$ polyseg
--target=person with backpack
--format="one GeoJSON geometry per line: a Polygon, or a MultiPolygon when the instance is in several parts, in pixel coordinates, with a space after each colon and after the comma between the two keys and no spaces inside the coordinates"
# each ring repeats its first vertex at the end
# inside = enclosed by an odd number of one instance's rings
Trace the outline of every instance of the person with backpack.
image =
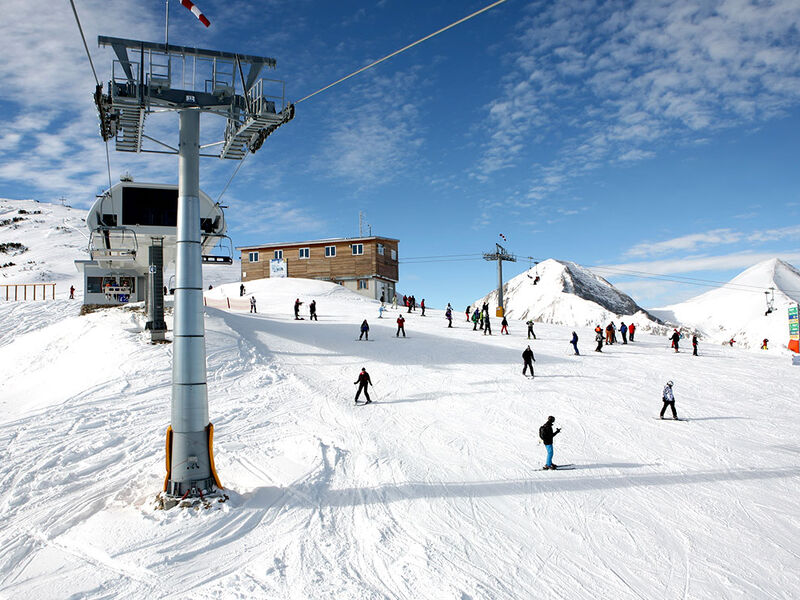
{"type": "Polygon", "coordinates": [[[527,328],[527,335],[529,340],[532,336],[535,340],[536,338],[533,328],[534,322],[532,319],[531,319],[526,322],[527,328]]]}
{"type": "Polygon", "coordinates": [[[479,321],[480,321],[479,310],[476,308],[472,315],[472,319],[471,319],[474,325],[473,330],[474,331],[476,331],[478,327],[479,321]]]}
{"type": "Polygon", "coordinates": [[[504,315],[503,318],[501,322],[501,335],[505,332],[506,335],[509,335],[508,328],[508,323],[507,319],[504,315]]]}
{"type": "Polygon", "coordinates": [[[679,351],[679,345],[680,335],[677,329],[674,329],[674,331],[670,339],[672,343],[672,348],[674,348],[675,352],[678,353],[679,351]]]}
{"type": "Polygon", "coordinates": [[[634,342],[634,336],[636,328],[635,324],[631,323],[628,327],[628,338],[630,342],[634,342]]]}
{"type": "Polygon", "coordinates": [[[620,329],[619,328],[621,335],[622,339],[622,343],[625,345],[628,343],[627,338],[628,327],[626,326],[624,322],[621,322],[620,329]]]}
{"type": "Polygon", "coordinates": [[[698,349],[698,339],[696,333],[692,336],[693,357],[694,356],[698,356],[697,347],[698,349]]]}
{"type": "Polygon", "coordinates": [[[404,322],[405,320],[401,313],[397,319],[397,323],[398,327],[396,335],[396,337],[399,337],[399,335],[402,331],[403,337],[407,337],[406,336],[404,328],[404,322]]]}
{"type": "Polygon", "coordinates": [[[366,400],[363,404],[367,404],[372,402],[368,393],[368,386],[372,384],[370,377],[365,368],[363,367],[361,371],[353,385],[359,385],[358,389],[355,396],[355,403],[358,403],[358,399],[363,390],[366,400]]]}
{"type": "Polygon", "coordinates": [[[316,310],[316,301],[314,300],[313,299],[309,306],[310,314],[310,320],[313,320],[318,321],[316,310]]]}
{"type": "Polygon", "coordinates": [[[533,378],[534,376],[534,371],[532,362],[536,362],[531,348],[529,344],[526,349],[523,351],[522,356],[524,363],[523,371],[523,375],[526,375],[527,370],[530,369],[530,377],[533,378]]]}
{"type": "Polygon", "coordinates": [[[452,309],[448,307],[445,313],[445,317],[448,321],[448,328],[452,328],[452,309]]]}
{"type": "Polygon", "coordinates": [[[574,330],[572,333],[572,338],[570,343],[573,345],[575,355],[580,355],[577,345],[578,339],[577,333],[574,330]]]}
{"type": "Polygon", "coordinates": [[[602,352],[603,342],[603,331],[599,325],[595,327],[597,347],[595,349],[596,352],[602,352]]]}
{"type": "Polygon", "coordinates": [[[553,454],[553,438],[561,431],[560,428],[553,431],[553,424],[555,421],[555,416],[549,416],[546,423],[539,427],[539,436],[547,451],[547,457],[545,466],[543,467],[545,470],[550,469],[554,470],[559,467],[552,462],[553,454]]]}
{"type": "Polygon", "coordinates": [[[361,341],[363,336],[364,337],[365,337],[367,342],[368,340],[369,342],[368,337],[369,327],[368,323],[366,319],[364,319],[360,327],[360,332],[359,341],[361,341]]]}
{"type": "Polygon", "coordinates": [[[668,381],[664,388],[662,395],[663,405],[660,414],[660,418],[664,420],[664,414],[667,408],[670,407],[674,420],[678,420],[677,411],[676,413],[674,396],[672,388],[673,386],[673,381],[668,381]]]}

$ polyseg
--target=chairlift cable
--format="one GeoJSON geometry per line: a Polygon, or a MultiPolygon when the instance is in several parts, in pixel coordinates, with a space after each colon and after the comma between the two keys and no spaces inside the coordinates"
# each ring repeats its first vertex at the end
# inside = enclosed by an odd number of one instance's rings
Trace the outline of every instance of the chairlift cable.
{"type": "Polygon", "coordinates": [[[231,175],[224,187],[220,193],[216,201],[216,204],[219,204],[222,197],[227,190],[230,185],[240,169],[244,163],[245,160],[250,153],[245,151],[245,154],[242,158],[234,171],[231,175]]]}
{"type": "Polygon", "coordinates": [[[491,4],[480,9],[428,35],[365,66],[298,100],[295,104],[296,105],[322,92],[391,58],[456,26],[507,1],[508,0],[497,0],[491,4]]]}

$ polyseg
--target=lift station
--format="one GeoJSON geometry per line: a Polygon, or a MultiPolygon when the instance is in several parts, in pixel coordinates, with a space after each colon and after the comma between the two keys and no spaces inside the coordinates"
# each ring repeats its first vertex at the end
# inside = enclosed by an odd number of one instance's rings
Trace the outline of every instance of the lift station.
{"type": "Polygon", "coordinates": [[[167,471],[162,499],[164,507],[169,508],[186,499],[199,499],[222,488],[214,466],[212,445],[213,427],[209,420],[206,377],[203,313],[201,194],[199,184],[199,157],[204,156],[241,160],[249,152],[256,152],[270,134],[294,117],[294,105],[286,103],[284,82],[259,77],[264,67],[275,68],[276,62],[270,58],[166,44],[99,36],[99,45],[113,48],[116,58],[112,64],[112,76],[105,91],[98,85],[93,96],[99,113],[101,135],[105,141],[115,137],[117,151],[174,154],[178,156],[178,186],[175,247],[176,259],[171,407],[171,424],[167,431],[167,471]],[[150,114],[173,111],[179,114],[178,143],[170,143],[145,134],[145,123],[150,114]],[[200,145],[200,118],[201,112],[226,118],[226,126],[221,140],[200,145]]]}

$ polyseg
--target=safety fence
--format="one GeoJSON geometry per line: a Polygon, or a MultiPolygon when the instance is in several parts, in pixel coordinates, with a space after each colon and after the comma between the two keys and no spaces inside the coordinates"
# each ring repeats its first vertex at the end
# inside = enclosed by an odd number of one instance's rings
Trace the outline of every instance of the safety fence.
{"type": "Polygon", "coordinates": [[[0,300],[13,301],[40,300],[53,299],[55,299],[55,293],[56,283],[32,283],[30,284],[0,284],[0,300]]]}
{"type": "Polygon", "coordinates": [[[249,298],[232,298],[228,297],[222,298],[213,298],[204,296],[204,305],[210,307],[230,310],[245,311],[250,311],[250,302],[249,298]]]}

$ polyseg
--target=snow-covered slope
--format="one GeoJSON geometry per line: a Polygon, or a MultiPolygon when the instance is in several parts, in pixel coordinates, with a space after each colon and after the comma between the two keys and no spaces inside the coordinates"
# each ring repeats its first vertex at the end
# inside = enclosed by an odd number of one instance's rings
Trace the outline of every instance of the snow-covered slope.
{"type": "MultiPolygon", "coordinates": [[[[507,317],[522,320],[532,319],[541,322],[574,326],[605,325],[611,320],[633,322],[644,331],[655,327],[660,332],[663,328],[656,325],[656,320],[630,298],[607,281],[576,263],[549,259],[540,263],[536,269],[531,269],[509,280],[504,286],[504,299],[507,317]],[[540,280],[534,284],[537,272],[540,280]]],[[[474,303],[479,306],[487,301],[492,308],[497,305],[497,291],[495,290],[474,303]]]]}
{"type": "MultiPolygon", "coordinates": [[[[529,342],[512,322],[511,336],[484,336],[459,319],[449,330],[441,311],[406,314],[408,339],[395,338],[394,310],[378,320],[377,303],[323,282],[289,279],[248,282],[248,292],[256,296],[260,313],[206,309],[209,409],[215,428],[216,465],[231,500],[208,511],[153,511],[153,500],[164,478],[164,438],[169,419],[172,345],[150,345],[141,329],[142,316],[127,307],[78,316],[75,302],[0,304],[0,359],[0,598],[212,598],[367,599],[799,598],[800,510],[796,398],[800,371],[780,355],[743,353],[720,346],[701,346],[701,357],[670,352],[662,338],[639,335],[636,343],[591,353],[591,327],[577,329],[585,356],[573,356],[567,342],[572,328],[543,324],[537,327],[535,380],[522,378],[520,352],[529,342]],[[555,442],[555,463],[577,463],[572,471],[541,471],[544,453],[535,432],[551,413],[562,430],[555,442]],[[673,378],[678,410],[689,422],[657,421],[662,385],[673,378]],[[372,373],[374,405],[354,407],[352,382],[363,365],[372,373]],[[319,322],[292,320],[291,303],[296,298],[319,303],[319,322]],[[370,342],[356,341],[362,318],[370,319],[370,342]]],[[[238,285],[208,291],[208,300],[238,299],[238,285]]]]}
{"type": "Polygon", "coordinates": [[[666,321],[676,322],[697,329],[710,341],[721,343],[734,338],[739,346],[759,349],[763,339],[768,338],[774,348],[786,347],[789,335],[787,316],[787,306],[800,302],[800,271],[785,261],[775,258],[754,265],[741,273],[724,286],[702,294],[685,302],[651,311],[666,321]],[[765,293],[774,287],[774,303],[775,311],[767,315],[765,293]]]}

